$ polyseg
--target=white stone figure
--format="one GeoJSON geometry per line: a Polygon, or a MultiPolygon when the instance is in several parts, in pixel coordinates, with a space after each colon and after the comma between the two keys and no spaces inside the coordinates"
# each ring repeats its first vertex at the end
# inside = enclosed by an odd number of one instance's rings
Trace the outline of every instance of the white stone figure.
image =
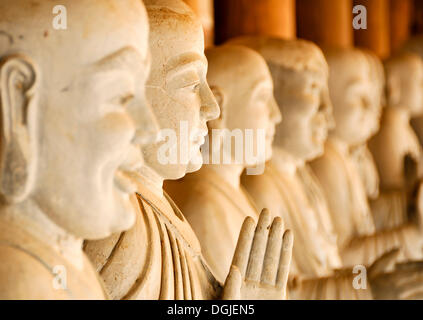
{"type": "MultiPolygon", "coordinates": [[[[421,156],[421,148],[417,137],[410,124],[410,119],[420,115],[423,111],[423,62],[417,54],[403,53],[389,59],[385,64],[387,88],[387,105],[384,109],[381,121],[381,127],[377,134],[369,141],[369,147],[373,154],[380,175],[380,196],[370,203],[375,220],[376,229],[381,230],[397,227],[406,224],[418,224],[418,208],[416,204],[416,197],[419,185],[418,168],[421,156]]],[[[413,258],[422,258],[420,255],[413,258]]]]}
{"type": "Polygon", "coordinates": [[[133,141],[140,122],[132,121],[139,115],[145,122],[139,141],[145,141],[157,134],[152,116],[146,103],[144,85],[148,75],[148,23],[145,8],[139,0],[66,1],[60,1],[69,11],[69,30],[54,30],[52,26],[52,9],[56,1],[0,0],[0,106],[1,110],[0,205],[0,299],[103,299],[107,296],[94,269],[82,250],[83,239],[99,239],[130,228],[134,222],[135,213],[130,204],[130,196],[134,191],[133,184],[124,176],[124,171],[142,163],[142,156],[133,141]]]}
{"type": "Polygon", "coordinates": [[[291,275],[296,277],[289,289],[289,296],[294,299],[362,299],[371,298],[371,290],[355,290],[352,285],[354,276],[351,270],[337,271],[343,267],[338,248],[336,235],[325,195],[319,183],[307,163],[322,154],[329,129],[333,128],[332,106],[329,98],[328,83],[328,66],[323,54],[317,46],[310,42],[302,40],[286,40],[264,37],[242,37],[232,42],[246,45],[256,50],[265,58],[270,68],[275,86],[274,93],[283,117],[282,123],[276,127],[276,137],[274,142],[272,159],[266,165],[266,169],[263,175],[253,176],[243,175],[242,182],[254,200],[259,209],[266,207],[283,218],[287,228],[292,229],[295,239],[291,275]]]}
{"type": "Polygon", "coordinates": [[[408,262],[408,258],[418,256],[421,252],[421,246],[419,242],[419,231],[415,226],[403,225],[398,228],[389,229],[377,232],[367,199],[367,191],[362,176],[360,167],[352,153],[357,147],[365,145],[368,139],[376,133],[379,127],[379,120],[382,108],[374,97],[375,84],[371,81],[376,77],[371,73],[376,70],[367,54],[357,49],[325,50],[325,54],[330,69],[329,86],[330,94],[333,105],[336,127],[331,132],[325,147],[324,155],[311,163],[314,172],[318,178],[323,188],[327,198],[332,219],[338,238],[338,243],[344,266],[352,266],[360,264],[369,266],[380,257],[398,248],[402,250],[397,255],[397,259],[405,261],[403,265],[388,272],[384,272],[376,278],[370,280],[373,297],[378,298],[403,299],[421,297],[422,284],[418,280],[423,270],[418,263],[408,262]],[[416,288],[410,289],[412,283],[416,288]]]}
{"type": "Polygon", "coordinates": [[[208,123],[209,132],[208,161],[198,172],[189,175],[178,181],[168,181],[164,187],[184,213],[201,243],[204,256],[219,280],[225,279],[231,267],[232,256],[236,246],[239,231],[245,218],[250,216],[257,220],[259,212],[241,185],[240,176],[246,167],[258,167],[271,157],[272,144],[276,123],[280,122],[281,116],[273,96],[273,85],[271,76],[265,61],[260,55],[248,48],[237,46],[221,46],[207,50],[206,55],[209,62],[208,82],[221,107],[221,113],[219,118],[208,123]],[[254,151],[255,162],[248,162],[247,145],[254,151]],[[247,130],[251,130],[252,136],[248,135],[247,130]],[[259,137],[262,132],[263,140],[259,137]]]}
{"type": "Polygon", "coordinates": [[[282,226],[276,219],[272,224],[270,214],[264,210],[256,227],[253,219],[247,218],[244,222],[233,257],[231,270],[224,284],[215,278],[202,255],[199,241],[182,213],[162,188],[164,180],[180,178],[188,172],[197,171],[201,166],[201,158],[200,147],[203,143],[208,121],[219,117],[219,108],[206,80],[207,60],[204,54],[203,30],[200,23],[190,9],[181,0],[145,0],[150,22],[150,47],[152,59],[151,75],[147,84],[147,96],[161,129],[176,134],[175,140],[159,140],[146,146],[141,146],[146,164],[132,173],[132,181],[137,183],[137,198],[132,205],[139,210],[135,227],[125,233],[117,234],[102,241],[88,242],[85,249],[105,282],[107,289],[113,299],[262,299],[284,299],[293,239],[288,231],[282,239],[282,226]],[[165,164],[159,153],[164,148],[179,150],[183,143],[188,162],[178,161],[165,164]],[[183,142],[180,128],[187,124],[190,139],[183,142]],[[264,258],[262,248],[269,245],[268,253],[264,258]],[[269,275],[274,277],[273,282],[269,284],[269,275]],[[273,259],[281,253],[282,259],[273,259]]]}

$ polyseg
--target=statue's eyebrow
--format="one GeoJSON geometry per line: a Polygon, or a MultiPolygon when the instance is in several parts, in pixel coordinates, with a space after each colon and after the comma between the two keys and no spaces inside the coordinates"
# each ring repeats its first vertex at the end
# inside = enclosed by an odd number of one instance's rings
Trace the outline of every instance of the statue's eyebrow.
{"type": "Polygon", "coordinates": [[[273,82],[270,80],[264,77],[259,79],[252,85],[252,95],[255,95],[261,92],[263,92],[263,90],[270,90],[270,93],[273,93],[273,82]]]}
{"type": "Polygon", "coordinates": [[[359,77],[355,77],[351,79],[347,82],[347,87],[352,87],[354,88],[362,84],[364,80],[363,78],[359,77]]]}
{"type": "Polygon", "coordinates": [[[14,41],[14,39],[12,35],[3,30],[0,30],[0,39],[3,38],[4,38],[9,42],[8,45],[13,45],[14,41]]]}
{"type": "Polygon", "coordinates": [[[176,73],[182,68],[186,68],[187,65],[194,64],[207,65],[208,64],[207,59],[203,56],[199,54],[194,52],[189,52],[191,53],[185,53],[171,58],[166,64],[165,68],[165,72],[168,74],[176,73]]]}
{"type": "Polygon", "coordinates": [[[131,47],[126,47],[110,55],[103,58],[97,62],[92,65],[91,71],[95,73],[109,72],[115,70],[133,71],[138,69],[141,70],[146,66],[149,58],[149,54],[144,58],[138,51],[131,47]]]}

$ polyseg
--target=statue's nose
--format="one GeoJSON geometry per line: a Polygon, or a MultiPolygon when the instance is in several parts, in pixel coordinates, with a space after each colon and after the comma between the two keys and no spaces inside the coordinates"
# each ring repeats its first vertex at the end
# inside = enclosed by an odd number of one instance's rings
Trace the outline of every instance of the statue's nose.
{"type": "Polygon", "coordinates": [[[213,93],[207,83],[205,83],[202,87],[200,92],[201,98],[201,111],[204,118],[208,121],[213,120],[218,118],[220,114],[220,108],[213,94],[213,93]]]}
{"type": "Polygon", "coordinates": [[[282,115],[280,111],[279,107],[274,97],[272,95],[272,99],[271,97],[269,105],[270,111],[270,119],[276,124],[277,124],[281,123],[282,119],[282,115]]]}

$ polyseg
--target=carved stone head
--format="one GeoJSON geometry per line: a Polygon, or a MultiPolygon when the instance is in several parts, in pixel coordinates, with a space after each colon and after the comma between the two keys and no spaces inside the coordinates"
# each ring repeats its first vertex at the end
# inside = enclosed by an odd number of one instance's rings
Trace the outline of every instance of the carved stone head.
{"type": "MultiPolygon", "coordinates": [[[[264,59],[257,53],[249,48],[235,45],[225,45],[208,49],[206,53],[209,65],[208,81],[221,109],[220,118],[209,122],[209,129],[227,129],[223,132],[236,136],[238,129],[242,139],[244,154],[247,149],[247,144],[254,153],[258,162],[270,159],[272,152],[272,144],[275,132],[275,125],[281,121],[281,115],[273,95],[273,84],[271,75],[264,59]],[[264,137],[264,141],[259,141],[260,133],[264,137]],[[264,144],[263,150],[259,144],[264,144]],[[259,156],[259,152],[264,153],[259,156]]],[[[232,144],[230,150],[225,151],[231,152],[232,161],[239,155],[234,155],[238,146],[232,144]]],[[[249,159],[243,154],[244,165],[251,166],[259,163],[248,163],[249,159]]]]}
{"type": "Polygon", "coordinates": [[[310,42],[302,40],[284,40],[276,38],[258,37],[243,37],[230,42],[246,45],[260,53],[267,62],[273,78],[274,86],[274,94],[283,116],[283,120],[276,130],[275,145],[279,146],[297,158],[304,159],[311,159],[319,155],[323,152],[324,143],[327,137],[328,131],[332,126],[333,121],[331,113],[332,109],[328,91],[328,67],[322,52],[317,46],[310,42]]]}
{"type": "Polygon", "coordinates": [[[204,52],[204,37],[201,24],[189,7],[182,0],[144,0],[147,9],[150,22],[150,48],[152,55],[152,66],[151,75],[147,84],[147,96],[158,122],[159,126],[168,137],[163,137],[157,142],[149,145],[143,150],[146,164],[164,179],[175,179],[183,177],[186,173],[198,170],[202,165],[201,161],[191,161],[201,159],[200,147],[204,142],[204,138],[207,133],[207,121],[218,117],[219,109],[216,101],[207,83],[206,77],[208,65],[204,52]],[[173,162],[163,158],[163,150],[177,150],[177,160],[173,162]],[[188,131],[188,137],[184,135],[184,131],[188,131]],[[182,161],[184,157],[188,161],[182,161]]]}
{"type": "Polygon", "coordinates": [[[384,66],[381,60],[370,50],[362,49],[363,52],[366,56],[369,62],[370,66],[370,76],[371,82],[373,86],[372,93],[372,100],[374,105],[381,105],[382,107],[386,106],[386,80],[384,66]]]}
{"type": "Polygon", "coordinates": [[[423,111],[423,60],[418,55],[409,53],[403,53],[389,59],[385,64],[387,92],[387,100],[388,106],[403,109],[412,116],[420,115],[423,111]]]}
{"type": "Polygon", "coordinates": [[[330,74],[329,77],[329,87],[330,95],[333,106],[333,112],[335,120],[335,127],[331,134],[350,145],[358,145],[367,141],[379,128],[379,124],[382,106],[380,98],[381,94],[379,90],[381,86],[376,82],[378,75],[376,72],[376,67],[369,58],[368,53],[357,49],[329,49],[324,52],[329,65],[330,74]]]}
{"type": "MultiPolygon", "coordinates": [[[[404,52],[410,52],[416,54],[422,59],[423,59],[423,35],[419,35],[412,37],[405,45],[403,49],[404,52]]],[[[423,115],[419,115],[411,119],[411,124],[413,128],[417,135],[421,145],[423,145],[423,115]]]]}
{"type": "MultiPolygon", "coordinates": [[[[129,199],[134,190],[122,173],[132,165],[142,163],[141,154],[132,143],[137,129],[135,117],[151,118],[147,123],[154,123],[144,96],[144,85],[149,71],[148,48],[148,23],[145,9],[139,0],[99,0],[64,0],[59,3],[67,9],[68,30],[57,30],[53,28],[53,8],[58,2],[53,0],[16,1],[0,1],[0,103],[1,111],[0,188],[3,206],[17,206],[29,202],[36,206],[56,224],[76,236],[89,239],[106,237],[112,233],[132,227],[134,216],[129,199]]],[[[145,140],[154,129],[146,127],[140,140],[145,140]]]]}

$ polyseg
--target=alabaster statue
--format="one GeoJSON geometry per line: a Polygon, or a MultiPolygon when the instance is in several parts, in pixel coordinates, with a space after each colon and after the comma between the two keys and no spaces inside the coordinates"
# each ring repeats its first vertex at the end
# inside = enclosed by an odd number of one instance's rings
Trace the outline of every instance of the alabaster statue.
{"type": "MultiPolygon", "coordinates": [[[[418,210],[415,198],[417,194],[419,183],[418,174],[421,155],[421,148],[417,137],[410,124],[410,119],[420,115],[423,111],[423,93],[421,89],[423,81],[423,62],[418,55],[408,53],[403,53],[389,59],[385,64],[387,92],[387,105],[383,111],[379,132],[369,141],[369,147],[373,154],[378,170],[380,178],[380,194],[378,198],[371,202],[371,208],[374,216],[376,229],[383,230],[411,223],[418,223],[418,210]]],[[[422,258],[420,255],[414,258],[422,258]]]]}
{"type": "Polygon", "coordinates": [[[275,88],[274,93],[283,117],[282,123],[276,127],[276,132],[272,158],[267,164],[263,175],[243,175],[242,182],[254,200],[259,209],[266,207],[272,212],[283,218],[288,228],[292,229],[297,240],[293,252],[293,273],[310,277],[327,276],[333,269],[341,266],[340,258],[338,254],[336,240],[323,196],[319,191],[311,172],[306,163],[322,153],[328,129],[333,121],[327,83],[328,73],[327,64],[320,49],[312,43],[301,40],[289,41],[276,38],[258,37],[242,37],[232,41],[251,47],[264,57],[271,71],[275,88]]]}
{"type": "MultiPolygon", "coordinates": [[[[57,1],[0,1],[0,106],[2,111],[1,126],[1,167],[0,251],[0,299],[105,299],[106,295],[100,279],[82,249],[83,239],[100,239],[129,228],[134,224],[135,212],[130,204],[130,196],[135,191],[123,172],[143,160],[138,148],[132,143],[139,128],[132,119],[139,113],[147,123],[154,123],[145,100],[144,85],[148,75],[148,23],[145,8],[139,0],[123,0],[110,6],[113,1],[65,0],[60,2],[72,13],[67,21],[73,26],[64,32],[53,29],[51,11],[57,1]]],[[[138,140],[148,141],[155,128],[148,124],[143,130],[138,140]]]]}
{"type": "MultiPolygon", "coordinates": [[[[350,156],[356,167],[361,178],[368,199],[373,200],[379,197],[379,187],[380,183],[379,176],[375,161],[372,154],[366,143],[360,144],[350,148],[350,156]]],[[[385,92],[385,74],[383,65],[378,57],[370,51],[362,49],[362,53],[366,56],[369,63],[369,76],[371,88],[368,97],[372,104],[380,105],[382,106],[386,105],[385,92]]]]}
{"type": "Polygon", "coordinates": [[[246,167],[258,166],[271,156],[271,147],[276,123],[280,122],[281,115],[274,99],[272,78],[265,62],[259,54],[248,48],[237,46],[222,46],[207,50],[206,54],[209,64],[207,79],[221,109],[220,117],[208,123],[209,133],[207,161],[198,172],[188,175],[179,181],[168,181],[164,187],[184,213],[202,245],[204,256],[218,279],[224,280],[229,272],[233,253],[235,249],[239,232],[245,218],[250,216],[257,220],[259,212],[240,184],[240,176],[246,167]],[[248,143],[254,152],[254,158],[246,154],[248,143]],[[252,136],[247,135],[246,130],[252,130],[252,136]]]}
{"type": "MultiPolygon", "coordinates": [[[[410,38],[401,50],[401,53],[416,55],[422,59],[423,59],[423,35],[418,35],[410,38]]],[[[420,112],[413,112],[410,121],[412,127],[419,141],[420,147],[423,146],[423,114],[420,112]]],[[[421,177],[423,173],[423,154],[420,152],[420,156],[418,168],[418,176],[421,177]]],[[[417,98],[416,93],[413,93],[413,96],[417,98]]],[[[413,70],[414,76],[415,79],[415,70],[413,70]]],[[[418,86],[417,83],[412,85],[418,86]]]]}
{"type": "Polygon", "coordinates": [[[270,214],[266,211],[261,214],[257,226],[252,218],[245,219],[241,230],[229,273],[222,282],[214,276],[202,254],[202,247],[186,218],[162,188],[164,180],[182,178],[186,173],[198,170],[202,164],[200,149],[207,131],[207,121],[219,117],[219,108],[206,80],[207,60],[204,54],[204,41],[202,26],[187,5],[178,0],[145,0],[150,24],[151,75],[146,85],[148,98],[161,131],[156,142],[140,146],[145,162],[141,168],[132,171],[132,182],[137,183],[137,199],[132,204],[137,211],[136,225],[127,232],[115,234],[105,240],[86,242],[85,249],[101,276],[112,299],[280,299],[284,297],[293,238],[288,231],[283,238],[281,222],[277,219],[272,223],[270,214]],[[261,249],[268,247],[264,257],[261,249]]]}
{"type": "MultiPolygon", "coordinates": [[[[266,167],[263,175],[242,175],[242,183],[254,201],[257,209],[267,207],[274,214],[283,218],[287,228],[292,230],[296,239],[293,251],[293,260],[291,274],[305,278],[314,278],[330,276],[333,270],[341,267],[341,262],[337,249],[336,239],[324,199],[306,162],[322,153],[323,145],[327,135],[327,131],[332,122],[327,82],[328,74],[327,64],[320,49],[313,44],[302,40],[288,41],[275,38],[259,37],[241,37],[230,42],[245,45],[255,50],[264,57],[270,69],[273,79],[275,96],[283,117],[282,123],[276,127],[276,133],[273,148],[272,159],[266,163],[266,167]]],[[[295,292],[291,289],[290,294],[291,298],[313,298],[312,290],[306,292],[295,292]]]]}
{"type": "MultiPolygon", "coordinates": [[[[356,147],[365,145],[369,138],[378,131],[381,111],[380,99],[375,99],[374,91],[377,86],[370,80],[378,78],[372,74],[376,69],[367,54],[357,49],[325,50],[325,55],[329,64],[330,75],[329,80],[329,89],[334,112],[335,128],[331,130],[323,156],[311,162],[312,169],[318,178],[326,196],[335,231],[337,235],[339,249],[344,267],[360,264],[369,266],[381,256],[394,252],[397,247],[401,250],[396,255],[396,261],[407,261],[421,250],[420,244],[415,242],[417,229],[406,225],[377,232],[367,199],[366,189],[356,159],[352,154],[356,147]]],[[[401,266],[387,272],[370,281],[374,298],[383,298],[404,299],[416,297],[415,293],[420,291],[421,284],[417,279],[422,271],[418,264],[404,262],[401,266]],[[409,289],[413,282],[415,286],[415,291],[409,289]]]]}
{"type": "MultiPolygon", "coordinates": [[[[296,240],[293,250],[293,261],[290,275],[295,279],[289,287],[289,296],[294,299],[369,299],[373,297],[369,286],[364,290],[356,290],[353,286],[354,275],[351,269],[340,270],[343,266],[337,244],[337,239],[324,193],[316,178],[307,163],[322,154],[328,131],[334,123],[328,89],[328,66],[323,54],[317,46],[310,42],[302,40],[286,40],[264,37],[240,37],[231,43],[242,44],[254,49],[264,57],[270,69],[275,86],[274,93],[283,117],[282,123],[276,127],[276,133],[271,160],[266,163],[266,169],[262,175],[243,175],[242,182],[253,199],[258,209],[266,207],[284,219],[287,228],[291,229],[296,240]]],[[[375,279],[385,263],[382,259],[377,267],[371,266],[368,278],[375,279]]]]}

